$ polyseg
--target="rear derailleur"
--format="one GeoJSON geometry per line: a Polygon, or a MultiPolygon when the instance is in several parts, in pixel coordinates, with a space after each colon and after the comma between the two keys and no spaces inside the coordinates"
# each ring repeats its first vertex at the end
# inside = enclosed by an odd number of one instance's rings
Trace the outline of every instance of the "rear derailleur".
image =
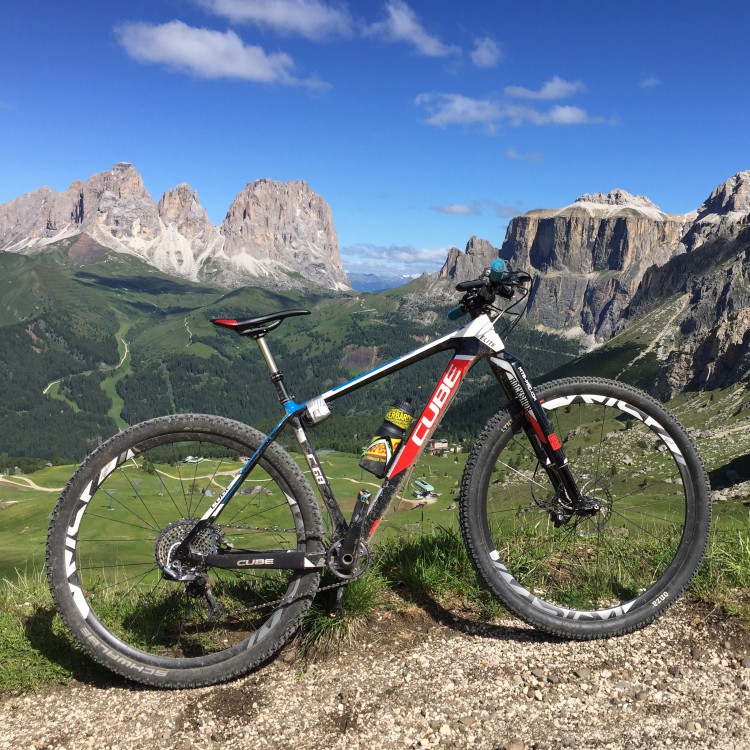
{"type": "Polygon", "coordinates": [[[213,598],[212,589],[205,572],[196,572],[195,578],[188,583],[185,589],[185,593],[192,598],[203,598],[206,610],[208,622],[214,622],[221,618],[226,612],[225,608],[218,599],[213,598]]]}

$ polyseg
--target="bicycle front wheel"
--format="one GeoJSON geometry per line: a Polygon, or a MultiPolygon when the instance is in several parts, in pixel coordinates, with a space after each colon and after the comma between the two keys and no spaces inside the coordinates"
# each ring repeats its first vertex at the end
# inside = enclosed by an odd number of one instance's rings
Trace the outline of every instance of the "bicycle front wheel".
{"type": "Polygon", "coordinates": [[[569,638],[590,639],[627,633],[646,625],[664,612],[686,588],[700,564],[708,541],[711,514],[708,481],[696,448],[682,426],[655,400],[634,388],[601,379],[565,379],[542,386],[536,392],[561,443],[581,493],[597,501],[600,511],[590,516],[570,515],[530,445],[523,428],[522,416],[501,412],[487,424],[469,457],[462,482],[460,512],[463,537],[479,578],[505,607],[525,621],[549,633],[569,638]]]}
{"type": "MultiPolygon", "coordinates": [[[[178,582],[162,574],[173,563],[173,554],[201,516],[234,479],[246,459],[255,452],[265,436],[244,425],[224,418],[187,414],[160,418],[139,424],[113,437],[86,459],[66,486],[52,515],[47,544],[47,574],[55,604],[70,632],[94,659],[127,678],[160,687],[183,688],[222,682],[253,668],[275,653],[292,634],[317,592],[319,570],[221,569],[196,565],[197,580],[178,582]]],[[[245,484],[226,505],[216,524],[197,534],[191,548],[206,555],[234,548],[254,551],[291,549],[313,554],[323,552],[321,516],[309,483],[292,459],[278,445],[271,444],[245,484]]]]}

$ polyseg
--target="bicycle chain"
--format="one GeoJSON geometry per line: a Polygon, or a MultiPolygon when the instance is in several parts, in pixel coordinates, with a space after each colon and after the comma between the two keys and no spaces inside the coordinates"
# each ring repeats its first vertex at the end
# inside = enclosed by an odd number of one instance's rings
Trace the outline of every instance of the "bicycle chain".
{"type": "MultiPolygon", "coordinates": [[[[256,605],[242,609],[225,612],[224,616],[231,617],[235,617],[266,608],[273,607],[282,604],[290,604],[299,599],[305,598],[301,595],[291,598],[283,597],[277,600],[256,605]]],[[[289,533],[297,534],[297,529],[282,529],[274,527],[254,527],[230,524],[223,526],[219,524],[219,528],[225,529],[242,530],[248,530],[266,532],[289,533]]],[[[316,589],[313,597],[319,593],[338,588],[348,585],[353,579],[348,579],[324,586],[316,589]]],[[[330,533],[324,533],[324,537],[331,537],[330,533]]],[[[315,538],[319,538],[319,535],[315,534],[315,538]]]]}
{"type": "MultiPolygon", "coordinates": [[[[265,608],[274,607],[281,604],[290,604],[299,599],[303,598],[308,595],[301,595],[288,599],[285,596],[277,600],[242,609],[225,612],[223,616],[230,617],[236,617],[265,608]]],[[[342,587],[348,585],[353,579],[349,579],[325,586],[316,589],[313,597],[322,592],[342,587]]]]}

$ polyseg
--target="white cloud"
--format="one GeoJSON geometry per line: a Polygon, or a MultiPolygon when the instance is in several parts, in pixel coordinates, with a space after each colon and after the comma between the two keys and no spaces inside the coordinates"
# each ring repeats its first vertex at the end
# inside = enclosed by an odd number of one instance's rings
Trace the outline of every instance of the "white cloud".
{"type": "Polygon", "coordinates": [[[526,152],[520,152],[513,148],[506,149],[505,156],[510,160],[518,160],[536,162],[542,161],[542,153],[534,151],[526,152]]]}
{"type": "Polygon", "coordinates": [[[484,202],[490,206],[491,206],[497,218],[504,219],[511,218],[516,216],[523,212],[523,207],[521,203],[517,201],[512,204],[504,204],[494,201],[489,200],[484,202]]]}
{"type": "Polygon", "coordinates": [[[435,207],[431,210],[446,214],[461,216],[477,216],[482,214],[482,207],[489,206],[498,218],[507,218],[515,216],[522,212],[522,205],[517,201],[512,204],[502,204],[494,200],[482,199],[476,199],[468,204],[451,204],[439,207],[435,207]]]}
{"type": "Polygon", "coordinates": [[[429,115],[426,122],[437,127],[445,127],[449,125],[483,125],[487,133],[494,133],[498,123],[505,121],[517,126],[527,123],[538,125],[560,125],[599,124],[605,122],[604,118],[591,116],[584,110],[578,107],[567,105],[556,105],[546,111],[541,111],[527,105],[507,104],[491,99],[476,99],[457,94],[423,93],[416,97],[415,104],[426,108],[429,115]]]}
{"type": "Polygon", "coordinates": [[[475,48],[470,54],[473,63],[480,68],[486,68],[495,67],[502,58],[503,54],[501,47],[492,39],[488,37],[475,39],[475,48]]]}
{"type": "Polygon", "coordinates": [[[437,127],[443,127],[456,124],[465,125],[482,124],[489,127],[503,117],[502,108],[499,103],[486,99],[476,99],[458,94],[424,93],[416,96],[415,105],[424,106],[428,110],[429,116],[426,122],[437,127]]]}
{"type": "Polygon", "coordinates": [[[594,118],[587,114],[586,111],[578,107],[567,105],[557,105],[544,114],[542,120],[539,124],[548,124],[567,125],[603,122],[603,118],[594,118]]]}
{"type": "Polygon", "coordinates": [[[412,9],[402,0],[387,0],[386,5],[387,18],[383,21],[372,25],[365,30],[365,34],[382,38],[386,41],[393,42],[402,42],[412,45],[418,53],[430,57],[443,57],[455,54],[460,54],[460,50],[455,46],[447,45],[435,36],[430,34],[423,26],[412,9]]]}
{"type": "Polygon", "coordinates": [[[410,275],[418,275],[426,271],[431,273],[440,269],[445,261],[449,250],[449,247],[427,248],[416,248],[412,246],[393,246],[385,247],[368,244],[361,244],[340,249],[344,265],[348,272],[363,273],[382,273],[385,267],[388,273],[410,275]]]}
{"type": "Polygon", "coordinates": [[[522,98],[536,100],[552,100],[566,98],[574,94],[586,90],[584,85],[581,81],[569,82],[555,75],[552,79],[544,83],[539,91],[532,90],[518,86],[507,86],[504,91],[507,95],[518,98],[522,98]]]}
{"type": "Polygon", "coordinates": [[[198,0],[199,4],[213,14],[226,18],[233,23],[253,23],[261,27],[269,28],[278,33],[288,35],[298,35],[314,41],[321,41],[334,37],[347,36],[352,33],[353,22],[347,8],[343,6],[334,6],[320,0],[198,0]]]}
{"type": "Polygon", "coordinates": [[[130,57],[140,62],[161,64],[207,79],[234,78],[256,82],[321,87],[321,83],[314,79],[300,80],[292,75],[295,66],[291,56],[280,52],[267,54],[260,46],[245,45],[238,35],[232,31],[221,32],[204,28],[191,27],[177,20],[160,25],[141,23],[124,24],[114,29],[119,41],[130,57]]]}
{"type": "Polygon", "coordinates": [[[441,213],[452,215],[461,215],[465,216],[470,215],[480,215],[481,213],[477,200],[470,204],[451,204],[433,208],[432,210],[441,213]]]}
{"type": "Polygon", "coordinates": [[[642,88],[650,88],[655,87],[661,84],[660,80],[654,76],[649,76],[643,80],[639,85],[642,88]]]}

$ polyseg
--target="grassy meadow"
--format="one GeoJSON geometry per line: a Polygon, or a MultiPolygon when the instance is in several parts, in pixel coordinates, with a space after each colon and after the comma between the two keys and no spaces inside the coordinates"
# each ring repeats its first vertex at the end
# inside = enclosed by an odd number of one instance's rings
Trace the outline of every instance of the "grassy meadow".
{"type": "MultiPolygon", "coordinates": [[[[306,659],[338,638],[350,637],[376,607],[439,603],[451,608],[460,603],[484,619],[500,616],[503,610],[478,584],[460,540],[456,502],[467,453],[421,457],[399,506],[390,510],[376,537],[378,550],[372,570],[349,588],[341,616],[331,619],[323,595],[317,599],[297,646],[306,659]],[[438,499],[422,506],[412,494],[413,480],[422,479],[434,487],[438,499]]],[[[74,647],[52,607],[43,574],[45,536],[50,512],[75,466],[50,466],[27,475],[11,473],[0,478],[0,665],[0,692],[32,688],[73,676],[103,680],[102,671],[74,647]]],[[[197,516],[225,485],[240,466],[240,456],[212,456],[194,465],[156,454],[152,463],[133,463],[107,480],[108,494],[95,494],[88,529],[82,526],[81,537],[88,534],[88,558],[81,561],[81,576],[106,577],[126,570],[148,583],[159,578],[154,562],[154,538],[162,534],[162,551],[179,538],[179,529],[165,534],[166,523],[197,516]],[[104,547],[95,543],[100,528],[112,528],[113,521],[123,532],[104,547]],[[152,498],[145,506],[139,498],[152,498]]],[[[745,392],[733,390],[720,394],[699,394],[677,398],[670,406],[690,429],[704,457],[714,488],[714,529],[707,557],[689,595],[715,604],[750,623],[750,496],[744,462],[750,451],[750,413],[745,392]]],[[[660,483],[654,480],[671,464],[665,454],[653,449],[648,432],[616,421],[606,426],[604,483],[613,496],[637,493],[648,478],[648,513],[637,504],[621,515],[606,515],[607,532],[614,546],[641,524],[650,523],[666,540],[676,514],[671,501],[679,495],[679,477],[660,483]],[[636,465],[621,462],[623,444],[636,465]],[[609,456],[609,443],[621,447],[609,456]]],[[[511,445],[494,476],[490,502],[495,517],[511,519],[495,524],[496,542],[504,554],[516,554],[514,569],[539,572],[541,567],[534,557],[535,543],[546,533],[543,526],[528,524],[527,501],[516,496],[518,471],[529,471],[522,445],[511,445]]],[[[245,548],[293,545],[293,522],[274,482],[263,474],[254,476],[227,521],[227,540],[245,548]]],[[[376,489],[377,479],[359,468],[357,456],[322,449],[319,458],[347,517],[359,488],[376,489]]],[[[557,433],[568,436],[568,452],[574,465],[584,466],[593,460],[594,435],[565,422],[575,417],[559,409],[557,433]]],[[[110,599],[101,616],[121,620],[129,604],[105,590],[100,594],[110,599]]],[[[645,561],[643,577],[660,573],[657,551],[643,546],[635,552],[645,561]]],[[[274,599],[284,577],[263,573],[261,593],[274,599]]],[[[598,591],[570,589],[571,604],[606,598],[598,591]]],[[[560,548],[558,555],[579,556],[587,541],[583,532],[569,550],[560,548]]],[[[228,583],[222,594],[225,602],[247,600],[228,583]]],[[[300,455],[294,455],[304,472],[309,472],[300,455]]],[[[125,580],[118,580],[111,592],[120,591],[125,580]]]]}

